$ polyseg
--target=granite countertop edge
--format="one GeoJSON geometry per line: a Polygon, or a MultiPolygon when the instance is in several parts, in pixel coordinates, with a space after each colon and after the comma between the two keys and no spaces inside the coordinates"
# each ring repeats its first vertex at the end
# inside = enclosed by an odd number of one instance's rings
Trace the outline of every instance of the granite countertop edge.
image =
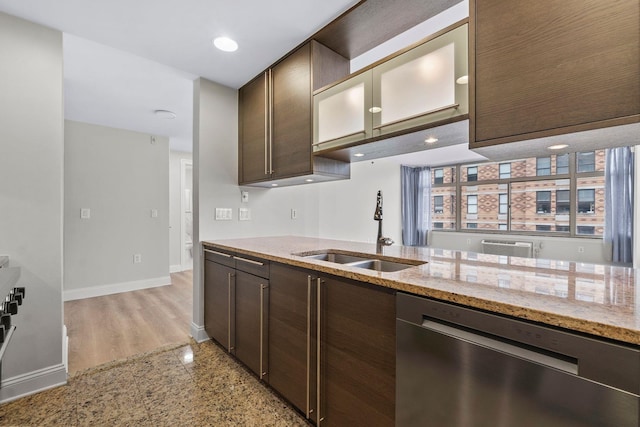
{"type": "MultiPolygon", "coordinates": [[[[288,236],[233,239],[201,242],[204,247],[215,248],[306,269],[367,283],[395,290],[436,299],[539,323],[636,345],[640,345],[640,329],[637,322],[633,325],[620,325],[613,321],[608,322],[585,318],[580,314],[593,308],[575,301],[565,303],[562,310],[548,310],[542,307],[532,307],[526,302],[527,297],[539,300],[543,296],[522,294],[522,301],[515,303],[505,302],[493,297],[498,290],[489,287],[484,288],[458,280],[433,277],[416,271],[419,267],[411,268],[413,275],[421,278],[420,282],[405,279],[406,274],[377,272],[314,259],[303,258],[300,254],[317,252],[320,247],[337,251],[354,252],[390,260],[407,259],[419,260],[429,264],[428,248],[416,251],[418,256],[398,256],[399,250],[387,250],[381,254],[376,254],[374,244],[326,239],[288,236]],[[278,245],[274,244],[274,250],[268,250],[268,242],[281,241],[286,242],[287,250],[278,249],[278,245]]],[[[635,317],[638,318],[637,307],[634,307],[635,317]]]]}

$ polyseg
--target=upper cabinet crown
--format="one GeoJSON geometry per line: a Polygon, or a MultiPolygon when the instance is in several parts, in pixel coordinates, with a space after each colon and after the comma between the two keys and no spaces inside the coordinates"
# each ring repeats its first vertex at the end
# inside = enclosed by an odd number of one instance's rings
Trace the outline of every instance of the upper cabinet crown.
{"type": "Polygon", "coordinates": [[[314,89],[341,78],[348,73],[348,60],[316,42],[312,41],[300,47],[240,89],[239,94],[239,183],[264,186],[300,184],[308,180],[318,181],[349,178],[350,164],[330,159],[313,159],[312,148],[312,94],[314,89]]]}
{"type": "MultiPolygon", "coordinates": [[[[594,0],[577,0],[522,2],[511,2],[507,8],[501,0],[470,0],[471,77],[470,147],[477,148],[518,141],[544,138],[619,125],[640,123],[640,2],[633,0],[602,1],[594,0]]],[[[626,141],[618,140],[612,144],[622,145],[626,141]]],[[[600,142],[603,146],[612,142],[600,142]]]]}

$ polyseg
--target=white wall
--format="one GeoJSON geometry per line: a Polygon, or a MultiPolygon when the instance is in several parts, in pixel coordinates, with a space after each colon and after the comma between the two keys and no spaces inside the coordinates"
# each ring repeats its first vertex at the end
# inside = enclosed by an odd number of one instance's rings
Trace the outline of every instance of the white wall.
{"type": "Polygon", "coordinates": [[[2,362],[2,386],[0,390],[0,401],[66,382],[66,374],[62,359],[63,328],[62,285],[63,268],[62,261],[63,163],[63,69],[61,33],[8,15],[0,13],[0,184],[0,254],[10,256],[12,266],[21,266],[22,273],[19,284],[26,287],[26,299],[13,321],[18,327],[2,362]]]}
{"type": "Polygon", "coordinates": [[[82,298],[169,284],[169,140],[164,137],[152,137],[147,134],[71,121],[65,121],[65,208],[64,259],[65,270],[64,289],[65,300],[82,298]],[[80,219],[80,208],[91,208],[91,219],[80,219]],[[133,254],[141,254],[142,262],[134,265],[133,254]],[[159,212],[155,219],[151,214],[153,208],[159,212]]]}
{"type": "Polygon", "coordinates": [[[170,260],[171,271],[183,271],[181,256],[182,247],[181,238],[181,208],[182,196],[181,187],[181,163],[183,159],[192,163],[192,153],[184,152],[170,151],[170,167],[169,176],[170,182],[169,186],[170,208],[170,228],[169,232],[170,260]]]}
{"type": "MultiPolygon", "coordinates": [[[[237,91],[200,78],[194,82],[194,149],[193,154],[194,194],[198,194],[194,201],[194,241],[242,237],[278,235],[301,235],[314,236],[318,234],[318,189],[316,185],[268,189],[259,189],[251,187],[239,187],[237,183],[238,136],[237,91]],[[233,209],[233,221],[215,221],[215,207],[233,209]],[[251,209],[252,220],[248,221],[238,221],[238,210],[241,206],[251,209]],[[241,190],[249,191],[249,203],[241,203],[241,190]],[[298,210],[298,218],[292,221],[290,211],[293,207],[298,210]]],[[[203,328],[202,277],[200,257],[196,256],[194,263],[194,293],[192,335],[197,339],[205,339],[203,328]]]]}

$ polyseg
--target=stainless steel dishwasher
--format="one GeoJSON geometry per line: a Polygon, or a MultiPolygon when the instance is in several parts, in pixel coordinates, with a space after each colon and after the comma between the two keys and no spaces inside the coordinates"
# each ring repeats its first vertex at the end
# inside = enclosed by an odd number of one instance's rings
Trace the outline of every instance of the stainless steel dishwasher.
{"type": "Polygon", "coordinates": [[[640,414],[640,349],[526,322],[411,295],[397,293],[397,353],[396,426],[477,427],[519,427],[523,426],[564,427],[606,426],[617,427],[638,426],[640,414]]]}

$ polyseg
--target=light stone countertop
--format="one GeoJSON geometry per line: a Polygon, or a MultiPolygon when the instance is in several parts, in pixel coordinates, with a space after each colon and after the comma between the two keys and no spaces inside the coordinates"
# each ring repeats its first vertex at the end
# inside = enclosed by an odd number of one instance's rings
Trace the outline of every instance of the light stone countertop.
{"type": "Polygon", "coordinates": [[[375,244],[314,238],[287,236],[203,241],[205,247],[221,249],[356,280],[428,297],[502,314],[638,345],[640,341],[640,295],[635,277],[637,272],[631,268],[551,260],[500,256],[431,248],[408,247],[396,245],[383,248],[382,254],[376,255],[375,244]],[[397,272],[380,272],[302,257],[294,254],[307,254],[328,249],[359,253],[389,259],[408,259],[425,263],[397,272]]]}

